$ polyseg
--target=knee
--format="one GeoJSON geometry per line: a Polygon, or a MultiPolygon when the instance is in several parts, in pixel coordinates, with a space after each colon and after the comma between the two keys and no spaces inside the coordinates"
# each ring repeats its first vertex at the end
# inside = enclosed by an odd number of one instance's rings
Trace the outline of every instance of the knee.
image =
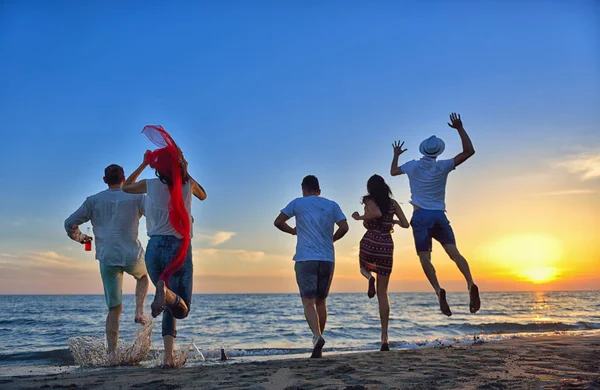
{"type": "Polygon", "coordinates": [[[456,262],[458,260],[462,259],[462,256],[458,250],[456,246],[453,245],[445,247],[445,249],[448,255],[451,259],[452,260],[456,262]]]}
{"type": "Polygon", "coordinates": [[[120,316],[122,312],[122,304],[119,304],[119,305],[109,308],[109,315],[118,316],[120,316]]]}
{"type": "Polygon", "coordinates": [[[316,303],[316,299],[303,298],[302,301],[304,308],[307,308],[314,307],[316,303]]]}
{"type": "Polygon", "coordinates": [[[419,259],[422,265],[427,265],[431,264],[431,254],[428,252],[420,252],[418,256],[419,256],[419,259]]]}
{"type": "Polygon", "coordinates": [[[315,302],[317,308],[325,308],[326,306],[326,300],[324,299],[317,299],[315,302]]]}

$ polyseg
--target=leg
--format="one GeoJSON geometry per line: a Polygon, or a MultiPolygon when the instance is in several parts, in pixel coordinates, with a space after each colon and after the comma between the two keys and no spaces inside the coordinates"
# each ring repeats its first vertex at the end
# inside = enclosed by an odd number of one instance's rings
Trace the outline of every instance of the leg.
{"type": "Polygon", "coordinates": [[[435,269],[431,262],[431,253],[429,252],[422,251],[418,253],[422,267],[429,281],[435,290],[438,297],[439,302],[442,313],[448,316],[453,315],[446,300],[446,291],[440,287],[436,274],[435,269]]]}
{"type": "Polygon", "coordinates": [[[314,336],[321,336],[319,321],[319,317],[315,305],[317,300],[313,298],[308,298],[302,297],[302,301],[304,309],[305,318],[314,336]]]}
{"type": "Polygon", "coordinates": [[[440,293],[440,286],[437,278],[435,269],[431,261],[431,252],[427,251],[419,251],[418,254],[421,264],[423,270],[427,278],[434,289],[438,297],[440,293]]]}
{"type": "Polygon", "coordinates": [[[377,295],[379,306],[380,319],[382,327],[381,340],[382,345],[389,343],[388,336],[388,328],[390,311],[390,307],[388,293],[388,288],[390,277],[389,275],[377,275],[377,295]]]}
{"type": "Polygon", "coordinates": [[[101,263],[99,263],[106,303],[109,310],[106,320],[106,335],[109,358],[109,364],[115,361],[118,342],[120,316],[122,311],[122,292],[123,270],[121,267],[113,266],[107,266],[101,263]]]}
{"type": "Polygon", "coordinates": [[[324,331],[326,324],[327,318],[327,314],[326,299],[317,299],[315,303],[316,305],[316,309],[318,317],[319,323],[320,334],[322,335],[324,331]]]}
{"type": "Polygon", "coordinates": [[[149,285],[149,279],[147,275],[145,275],[136,281],[136,306],[135,317],[134,321],[137,323],[144,323],[144,307],[149,285]]]}
{"type": "Polygon", "coordinates": [[[109,312],[106,319],[106,334],[108,350],[109,356],[114,355],[117,349],[119,332],[119,324],[120,318],[122,311],[122,304],[109,308],[109,312]]]}
{"type": "Polygon", "coordinates": [[[469,291],[474,282],[472,278],[469,266],[466,260],[460,253],[457,248],[456,244],[444,244],[443,247],[450,258],[454,261],[461,272],[464,276],[466,280],[469,291]]]}
{"type": "Polygon", "coordinates": [[[375,279],[369,270],[363,267],[360,268],[361,275],[363,275],[368,281],[368,289],[367,293],[369,298],[373,298],[376,294],[375,279]]]}
{"type": "Polygon", "coordinates": [[[164,352],[164,356],[163,365],[165,368],[169,368],[174,367],[175,362],[174,361],[174,343],[175,337],[170,335],[163,336],[164,352]]]}

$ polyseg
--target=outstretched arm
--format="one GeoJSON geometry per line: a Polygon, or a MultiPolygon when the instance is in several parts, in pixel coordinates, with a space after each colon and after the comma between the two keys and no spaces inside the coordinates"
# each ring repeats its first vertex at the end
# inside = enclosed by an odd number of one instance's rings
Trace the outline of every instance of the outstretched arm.
{"type": "Polygon", "coordinates": [[[461,139],[463,151],[454,157],[454,167],[458,166],[475,154],[475,150],[471,141],[463,126],[460,114],[452,113],[450,116],[451,123],[448,123],[449,126],[457,130],[461,139]]]}
{"type": "Polygon", "coordinates": [[[394,155],[390,171],[391,176],[395,176],[400,175],[404,173],[400,168],[398,165],[398,157],[408,149],[402,149],[404,142],[400,143],[400,141],[397,141],[393,143],[394,155]]]}
{"type": "Polygon", "coordinates": [[[362,216],[357,212],[353,212],[352,217],[356,220],[365,220],[376,219],[381,218],[382,214],[379,208],[375,202],[368,198],[365,202],[365,212],[362,216]]]}

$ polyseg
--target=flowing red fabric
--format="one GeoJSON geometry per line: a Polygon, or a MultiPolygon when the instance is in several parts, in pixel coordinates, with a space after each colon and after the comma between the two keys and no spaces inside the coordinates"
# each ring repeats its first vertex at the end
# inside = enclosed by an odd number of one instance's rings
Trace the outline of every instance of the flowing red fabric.
{"type": "Polygon", "coordinates": [[[163,271],[158,280],[163,280],[167,286],[171,276],[183,266],[190,243],[190,233],[191,227],[189,215],[183,200],[180,150],[171,137],[162,126],[147,125],[142,131],[152,142],[161,148],[146,154],[145,161],[153,168],[172,179],[173,186],[169,186],[170,199],[169,204],[169,220],[171,225],[182,237],[182,242],[177,252],[171,260],[169,264],[163,271]]]}

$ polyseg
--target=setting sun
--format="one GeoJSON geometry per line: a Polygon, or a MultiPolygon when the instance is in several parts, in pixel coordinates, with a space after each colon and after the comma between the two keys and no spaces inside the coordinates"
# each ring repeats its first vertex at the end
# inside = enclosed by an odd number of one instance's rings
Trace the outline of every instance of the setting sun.
{"type": "Polygon", "coordinates": [[[559,240],[551,236],[543,234],[524,234],[524,235],[504,237],[497,240],[490,245],[487,249],[488,257],[494,260],[498,267],[506,270],[507,274],[520,280],[527,281],[537,284],[549,282],[557,279],[560,275],[560,269],[556,266],[562,255],[561,244],[559,240]]]}

